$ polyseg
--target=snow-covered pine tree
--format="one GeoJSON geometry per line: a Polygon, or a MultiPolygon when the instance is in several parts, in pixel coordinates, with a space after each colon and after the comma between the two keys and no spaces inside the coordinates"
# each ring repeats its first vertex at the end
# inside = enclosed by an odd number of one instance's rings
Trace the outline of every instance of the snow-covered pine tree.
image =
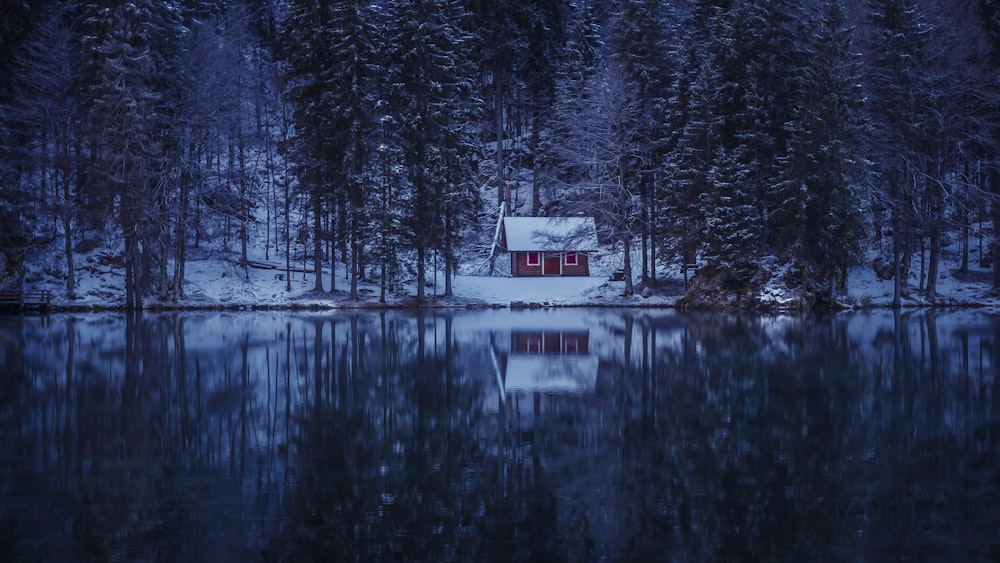
{"type": "MultiPolygon", "coordinates": [[[[369,157],[370,145],[377,128],[375,113],[378,81],[383,67],[383,48],[379,40],[379,18],[385,19],[370,2],[352,1],[330,3],[292,2],[286,26],[285,50],[291,81],[288,95],[293,104],[297,149],[295,159],[298,179],[305,192],[309,194],[313,224],[315,288],[322,291],[322,241],[333,234],[322,229],[322,218],[338,209],[337,229],[339,241],[346,254],[351,299],[357,298],[369,218],[366,197],[371,175],[369,157]]],[[[335,278],[331,275],[331,290],[335,289],[335,278]]]]}
{"type": "Polygon", "coordinates": [[[458,0],[420,0],[413,2],[400,0],[391,3],[390,62],[386,75],[391,88],[389,103],[396,125],[391,137],[401,156],[406,182],[394,200],[405,210],[403,217],[404,237],[416,254],[417,299],[420,303],[426,299],[427,261],[432,250],[445,253],[448,270],[453,268],[454,243],[463,206],[470,201],[462,195],[473,185],[472,162],[475,132],[471,116],[478,102],[475,96],[475,70],[470,57],[472,38],[463,26],[469,18],[458,0]]]}
{"type": "Polygon", "coordinates": [[[578,0],[571,5],[564,56],[557,73],[556,96],[563,99],[584,96],[589,79],[597,73],[603,58],[604,43],[601,37],[601,27],[595,16],[592,0],[578,0]]]}
{"type": "Polygon", "coordinates": [[[780,174],[772,195],[775,204],[771,213],[773,239],[800,277],[797,283],[813,296],[826,284],[832,301],[835,297],[836,283],[849,266],[861,260],[866,244],[866,225],[868,208],[864,159],[862,149],[865,130],[861,112],[863,101],[860,89],[861,71],[858,56],[852,45],[852,29],[848,24],[841,0],[826,0],[813,25],[808,57],[801,68],[799,98],[788,122],[789,136],[787,155],[780,159],[780,174]]]}
{"type": "Polygon", "coordinates": [[[702,70],[710,81],[707,85],[714,93],[711,140],[713,144],[705,189],[699,200],[699,215],[704,218],[702,249],[704,258],[716,273],[737,286],[749,288],[749,284],[763,250],[765,220],[760,208],[773,152],[774,142],[767,113],[767,93],[762,89],[757,40],[763,35],[762,14],[755,5],[735,2],[731,8],[714,10],[716,17],[708,23],[708,60],[702,70]]]}
{"type": "Polygon", "coordinates": [[[74,250],[77,240],[78,215],[75,204],[80,160],[77,150],[77,129],[74,123],[78,99],[74,94],[78,41],[72,27],[75,5],[51,5],[41,20],[29,26],[22,43],[13,49],[18,55],[6,83],[11,92],[0,92],[0,122],[6,124],[0,130],[0,159],[0,183],[6,187],[0,191],[0,252],[7,252],[12,260],[18,258],[31,234],[19,224],[22,218],[31,218],[36,227],[48,224],[44,219],[51,217],[53,225],[59,225],[66,265],[66,295],[74,299],[76,278],[74,250]]]}
{"type": "Polygon", "coordinates": [[[758,254],[761,243],[762,229],[757,217],[754,196],[748,188],[753,185],[751,176],[755,170],[747,166],[749,146],[743,145],[730,146],[719,145],[714,148],[712,165],[706,178],[708,188],[699,197],[700,213],[705,219],[702,235],[701,248],[709,263],[709,271],[719,278],[725,288],[740,293],[752,291],[751,282],[757,269],[755,258],[758,254]]]}
{"type": "Polygon", "coordinates": [[[397,199],[405,188],[407,180],[403,163],[402,148],[396,143],[397,117],[388,105],[388,101],[384,98],[377,106],[380,118],[371,157],[372,195],[367,199],[371,221],[370,253],[378,261],[380,293],[379,298],[380,303],[386,303],[387,292],[396,290],[396,281],[400,275],[400,261],[404,251],[405,244],[403,224],[403,210],[397,199]]]}
{"type": "Polygon", "coordinates": [[[33,30],[33,14],[38,14],[37,5],[41,2],[7,3],[4,17],[0,19],[0,73],[5,79],[0,81],[0,185],[5,186],[0,191],[0,286],[21,269],[22,262],[35,222],[26,212],[30,210],[34,197],[24,177],[30,168],[22,165],[26,146],[32,144],[19,129],[15,106],[20,103],[20,90],[17,84],[18,68],[25,65],[23,45],[33,30]]]}
{"type": "Polygon", "coordinates": [[[542,207],[541,195],[544,173],[537,157],[542,143],[543,131],[547,134],[549,128],[551,112],[556,101],[556,91],[558,72],[564,55],[567,38],[567,27],[571,12],[569,0],[547,0],[530,3],[530,18],[525,22],[526,42],[524,62],[520,67],[519,75],[524,85],[523,101],[530,128],[527,144],[527,148],[531,169],[531,183],[532,215],[538,215],[542,207]]]}
{"type": "Polygon", "coordinates": [[[668,104],[676,75],[675,69],[677,55],[670,41],[678,32],[669,4],[660,0],[630,0],[623,3],[613,22],[611,43],[615,59],[622,65],[624,79],[627,85],[624,93],[634,97],[637,108],[636,122],[625,126],[632,130],[639,153],[635,155],[631,173],[636,175],[640,205],[641,281],[645,284],[656,279],[654,221],[665,175],[663,169],[669,133],[668,104]]]}
{"type": "Polygon", "coordinates": [[[780,252],[782,245],[773,238],[774,229],[785,226],[770,216],[780,197],[772,193],[780,172],[780,161],[786,155],[790,130],[788,125],[804,93],[801,81],[802,69],[808,62],[808,43],[813,32],[807,4],[796,0],[771,0],[751,4],[745,35],[757,38],[749,50],[752,62],[750,66],[755,92],[750,98],[756,110],[752,118],[756,123],[748,128],[750,132],[749,144],[753,147],[752,158],[755,162],[753,195],[759,217],[764,226],[763,241],[767,253],[780,252]]]}
{"type": "Polygon", "coordinates": [[[339,154],[330,139],[333,111],[326,92],[331,88],[336,89],[345,85],[327,82],[326,73],[330,70],[327,62],[335,58],[327,24],[331,16],[331,3],[303,0],[290,0],[285,22],[282,43],[288,78],[286,98],[292,105],[293,149],[290,155],[296,180],[296,190],[307,197],[312,220],[314,279],[314,291],[323,292],[322,271],[322,220],[329,202],[328,181],[333,174],[333,161],[339,154]]]}
{"type": "Polygon", "coordinates": [[[349,294],[351,299],[358,299],[358,279],[364,275],[362,268],[365,241],[371,236],[369,210],[367,195],[373,175],[370,170],[369,156],[373,133],[377,127],[375,109],[380,74],[384,67],[383,46],[378,35],[378,14],[369,1],[353,0],[334,4],[327,24],[332,58],[325,61],[324,79],[328,86],[324,94],[332,114],[327,116],[333,128],[327,132],[336,152],[331,169],[333,176],[328,179],[330,189],[335,191],[338,204],[345,206],[348,219],[347,232],[339,233],[349,248],[349,294]]]}
{"type": "Polygon", "coordinates": [[[873,194],[890,215],[888,229],[891,233],[894,288],[893,305],[900,306],[902,297],[908,293],[909,263],[918,226],[916,212],[919,186],[924,170],[924,160],[920,147],[926,140],[925,126],[930,118],[926,65],[929,58],[928,48],[930,29],[918,6],[909,0],[873,0],[868,4],[872,35],[869,53],[867,84],[870,100],[870,112],[877,135],[873,135],[872,147],[881,185],[873,194]]]}
{"type": "MultiPolygon", "coordinates": [[[[993,198],[991,205],[991,217],[994,227],[994,237],[991,247],[993,262],[993,293],[1000,293],[1000,251],[1000,230],[995,226],[1000,225],[1000,149],[1000,124],[994,119],[987,118],[984,122],[989,123],[987,134],[989,138],[987,142],[983,161],[985,174],[988,178],[988,186],[993,198]]],[[[1000,0],[979,0],[979,17],[989,45],[989,53],[987,67],[989,75],[1000,76],[1000,0]]],[[[993,93],[981,105],[983,117],[1000,115],[1000,87],[995,78],[989,82],[989,87],[980,90],[993,93]]]]}
{"type": "MultiPolygon", "coordinates": [[[[106,206],[115,210],[124,243],[125,307],[139,309],[144,296],[150,293],[153,261],[163,264],[169,228],[165,217],[169,158],[176,145],[171,125],[175,104],[176,50],[183,35],[179,6],[176,1],[141,0],[125,2],[103,0],[86,2],[81,6],[82,50],[80,120],[84,151],[89,151],[86,182],[80,189],[98,200],[115,204],[106,206]]],[[[161,280],[165,279],[165,271],[160,271],[161,280]]]]}
{"type": "MultiPolygon", "coordinates": [[[[506,1],[472,0],[467,2],[479,65],[479,96],[484,100],[481,128],[481,138],[495,163],[488,181],[497,187],[497,204],[509,198],[508,188],[516,189],[523,174],[532,174],[532,199],[540,198],[540,184],[533,156],[545,128],[545,110],[553,102],[554,80],[565,43],[569,0],[520,0],[506,1]]],[[[509,212],[516,212],[517,202],[507,201],[509,212]]]]}
{"type": "Polygon", "coordinates": [[[566,160],[566,144],[576,142],[576,138],[571,136],[562,116],[569,114],[576,115],[591,93],[593,80],[604,64],[604,44],[601,38],[600,27],[595,17],[592,1],[582,0],[573,4],[567,34],[567,42],[563,61],[558,71],[553,112],[548,134],[540,144],[535,164],[550,191],[550,212],[554,202],[556,206],[561,205],[557,191],[588,179],[588,170],[575,160],[566,160]]]}
{"type": "Polygon", "coordinates": [[[670,136],[664,159],[665,187],[660,193],[659,212],[656,217],[656,231],[660,240],[658,251],[663,262],[680,259],[685,285],[688,280],[688,265],[696,263],[697,253],[700,248],[705,222],[699,203],[702,193],[708,189],[708,176],[715,146],[714,87],[718,80],[706,56],[708,31],[697,26],[699,19],[692,17],[677,41],[683,58],[679,66],[670,99],[669,130],[670,136]]]}
{"type": "Polygon", "coordinates": [[[517,84],[515,72],[524,53],[526,41],[520,15],[524,10],[523,1],[510,1],[474,0],[468,2],[473,24],[476,30],[477,54],[479,65],[479,96],[484,100],[481,130],[484,144],[494,143],[495,177],[498,205],[506,200],[506,147],[508,135],[508,120],[516,93],[517,84]]]}

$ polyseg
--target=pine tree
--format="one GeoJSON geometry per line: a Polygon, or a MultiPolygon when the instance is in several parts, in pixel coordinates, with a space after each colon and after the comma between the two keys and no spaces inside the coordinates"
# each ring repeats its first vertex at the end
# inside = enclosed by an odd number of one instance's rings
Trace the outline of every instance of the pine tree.
{"type": "Polygon", "coordinates": [[[472,164],[474,131],[471,126],[472,112],[477,101],[474,95],[474,68],[470,57],[471,37],[462,26],[468,19],[462,6],[454,0],[420,0],[416,2],[401,1],[392,3],[391,58],[388,79],[392,89],[389,102],[395,120],[394,145],[398,148],[405,171],[406,186],[397,199],[405,211],[402,224],[407,242],[416,251],[417,301],[424,302],[427,259],[431,251],[442,251],[446,257],[448,276],[454,265],[454,245],[461,213],[468,200],[463,195],[473,184],[472,164]]]}
{"type": "Polygon", "coordinates": [[[376,15],[370,3],[357,0],[336,5],[328,23],[334,59],[326,61],[328,67],[323,74],[329,86],[325,93],[333,115],[328,115],[333,129],[328,132],[340,155],[333,168],[334,176],[328,179],[333,185],[333,189],[343,193],[342,199],[348,207],[349,224],[348,232],[340,235],[348,239],[350,250],[350,298],[358,298],[358,278],[364,275],[361,269],[364,242],[370,235],[366,194],[371,177],[369,159],[371,137],[375,129],[375,87],[382,64],[382,48],[377,39],[376,15]]]}
{"type": "Polygon", "coordinates": [[[505,149],[508,133],[508,120],[511,112],[512,100],[516,99],[517,69],[526,49],[521,14],[525,12],[524,1],[497,2],[490,0],[473,0],[468,2],[476,34],[479,65],[479,94],[483,100],[482,136],[484,143],[495,143],[494,152],[496,165],[495,180],[498,204],[506,201],[508,211],[512,207],[506,196],[507,181],[506,170],[507,166],[505,149]]]}
{"type": "Polygon", "coordinates": [[[50,215],[59,223],[66,265],[66,294],[74,299],[76,278],[74,251],[78,213],[75,204],[79,174],[79,156],[77,152],[77,132],[74,121],[77,110],[77,98],[74,94],[77,42],[72,26],[75,6],[51,6],[42,20],[31,26],[22,44],[16,50],[20,54],[12,69],[7,86],[11,89],[9,103],[0,103],[0,120],[7,126],[0,128],[0,136],[9,137],[0,141],[0,162],[10,167],[0,174],[8,188],[0,192],[0,215],[4,216],[0,246],[16,258],[31,234],[21,218],[30,218],[35,225],[45,225],[44,218],[50,215]]]}
{"type": "Polygon", "coordinates": [[[371,242],[372,252],[379,263],[380,303],[385,303],[387,291],[395,291],[396,281],[400,274],[400,262],[404,252],[405,244],[402,210],[398,199],[407,181],[403,164],[402,149],[398,144],[395,136],[397,117],[385,101],[377,106],[381,114],[378,130],[375,137],[376,147],[372,152],[372,181],[374,192],[368,199],[372,222],[371,226],[372,238],[371,242]]]}
{"type": "Polygon", "coordinates": [[[570,10],[568,0],[531,0],[497,1],[468,0],[469,13],[476,40],[479,66],[479,95],[483,98],[482,139],[495,158],[495,181],[498,204],[506,201],[509,213],[515,211],[509,188],[516,189],[520,171],[526,164],[532,168],[532,203],[540,203],[539,171],[533,159],[546,125],[545,112],[554,100],[554,81],[565,43],[567,21],[570,10]],[[528,136],[526,151],[520,140],[528,136]],[[518,149],[516,154],[511,153],[512,143],[518,149]],[[523,133],[528,128],[530,135],[523,133]]]}
{"type": "Polygon", "coordinates": [[[712,124],[711,142],[715,144],[708,156],[712,159],[707,169],[705,190],[699,201],[699,215],[705,219],[702,246],[703,255],[713,270],[739,286],[747,285],[756,268],[757,260],[761,254],[765,222],[759,210],[774,140],[769,134],[766,107],[755,57],[758,53],[756,41],[760,36],[761,15],[755,5],[736,3],[730,8],[716,12],[717,18],[709,26],[708,58],[702,70],[711,82],[705,85],[715,92],[710,120],[712,124]]]}
{"type": "Polygon", "coordinates": [[[712,165],[706,178],[708,188],[700,195],[700,215],[705,216],[702,245],[703,253],[708,257],[711,268],[724,281],[727,288],[741,291],[752,288],[748,285],[756,270],[756,263],[752,260],[754,249],[760,248],[761,226],[756,219],[755,200],[748,188],[753,185],[750,175],[754,171],[745,165],[749,146],[743,145],[732,147],[720,145],[715,148],[712,165]]]}
{"type": "Polygon", "coordinates": [[[655,279],[655,255],[654,218],[657,214],[657,204],[665,175],[662,169],[668,140],[668,102],[673,87],[675,56],[669,39],[677,33],[668,5],[660,0],[631,0],[625,3],[614,19],[612,43],[615,59],[622,65],[624,78],[627,84],[626,95],[634,96],[637,107],[637,121],[625,126],[632,130],[639,150],[631,166],[639,192],[642,260],[641,275],[643,284],[655,279]]]}
{"type": "Polygon", "coordinates": [[[532,215],[538,215],[542,207],[541,193],[544,174],[540,162],[536,160],[542,144],[543,131],[548,132],[551,112],[556,102],[557,76],[564,54],[567,37],[567,28],[571,10],[568,0],[545,0],[530,5],[531,16],[525,24],[527,37],[524,60],[518,73],[524,85],[524,105],[530,121],[530,134],[527,146],[528,153],[531,158],[531,177],[532,215]]]}
{"type": "Polygon", "coordinates": [[[82,7],[83,57],[81,72],[82,99],[80,124],[86,149],[90,152],[86,189],[102,201],[114,201],[124,244],[126,308],[142,308],[142,298],[150,293],[153,261],[163,264],[167,231],[164,214],[170,152],[176,145],[171,126],[175,91],[171,90],[175,75],[176,48],[183,33],[178,6],[174,1],[120,2],[90,2],[82,7]]]}
{"type": "Polygon", "coordinates": [[[572,136],[561,117],[568,114],[577,115],[586,103],[593,90],[593,81],[605,63],[604,56],[605,48],[591,2],[584,0],[574,4],[570,19],[564,60],[558,72],[553,117],[549,124],[549,133],[540,144],[535,165],[549,189],[570,187],[579,181],[587,181],[587,171],[577,165],[575,161],[565,159],[566,145],[578,140],[572,136]]]}
{"type": "Polygon", "coordinates": [[[566,44],[562,63],[557,71],[556,97],[563,99],[584,96],[590,79],[597,73],[602,60],[604,45],[601,35],[600,25],[596,18],[593,2],[589,0],[579,0],[571,5],[566,44]]]}
{"type": "Polygon", "coordinates": [[[870,113],[879,135],[875,137],[882,188],[876,195],[890,214],[889,222],[892,234],[894,287],[893,305],[899,307],[902,297],[908,293],[909,265],[917,223],[915,212],[918,196],[915,187],[923,170],[920,144],[926,138],[923,132],[930,116],[928,92],[924,67],[929,59],[927,49],[930,29],[916,5],[907,0],[875,0],[870,3],[870,14],[874,35],[870,49],[868,85],[872,100],[870,113]]]}
{"type": "Polygon", "coordinates": [[[5,186],[0,191],[0,284],[10,275],[19,271],[24,253],[32,236],[31,231],[34,222],[30,217],[33,195],[22,179],[26,168],[21,165],[25,145],[29,143],[15,124],[19,119],[15,106],[22,103],[21,92],[15,79],[19,74],[18,69],[24,65],[24,44],[34,31],[34,16],[39,14],[50,15],[40,0],[33,0],[29,2],[9,2],[4,5],[3,16],[0,20],[0,78],[0,113],[0,185],[5,186]]]}
{"type": "Polygon", "coordinates": [[[330,16],[329,3],[317,3],[305,0],[295,0],[290,2],[283,43],[289,81],[285,97],[292,103],[292,119],[294,126],[293,170],[297,180],[297,191],[306,194],[312,218],[314,277],[314,291],[323,292],[322,271],[322,221],[329,198],[326,182],[334,173],[332,161],[339,154],[329,139],[329,132],[333,130],[331,117],[333,113],[327,95],[327,88],[341,88],[343,84],[330,84],[325,80],[328,69],[327,61],[336,58],[326,26],[330,16]]]}
{"type": "MultiPolygon", "coordinates": [[[[993,259],[993,293],[1000,293],[1000,258],[1000,230],[995,227],[1000,224],[1000,153],[997,149],[1000,145],[1000,125],[994,120],[987,119],[983,121],[991,123],[988,134],[991,142],[987,142],[986,154],[988,185],[993,197],[990,207],[995,236],[991,248],[993,259]]],[[[1000,0],[979,0],[979,14],[983,29],[988,40],[989,50],[988,62],[985,66],[987,70],[987,77],[990,73],[994,76],[1000,74],[1000,0]]],[[[997,85],[995,80],[990,82],[992,94],[982,106],[983,115],[1000,115],[1000,93],[997,93],[997,85]]]]}
{"type": "Polygon", "coordinates": [[[781,159],[781,173],[774,192],[776,204],[771,213],[775,239],[801,276],[798,283],[811,293],[817,292],[812,282],[828,282],[831,301],[835,295],[835,281],[861,258],[865,247],[867,203],[865,193],[863,156],[860,152],[865,131],[861,117],[860,69],[856,55],[852,49],[851,31],[840,0],[827,1],[816,23],[808,63],[802,68],[800,97],[789,123],[788,155],[781,159]]]}
{"type": "Polygon", "coordinates": [[[659,250],[664,262],[680,257],[685,284],[687,285],[688,265],[695,264],[702,237],[706,217],[702,215],[699,200],[708,187],[708,177],[715,149],[714,86],[718,81],[704,54],[705,35],[690,31],[680,39],[686,46],[682,48],[683,60],[670,99],[669,129],[670,135],[664,161],[665,186],[660,196],[659,206],[661,210],[657,217],[657,232],[660,239],[659,250]]]}

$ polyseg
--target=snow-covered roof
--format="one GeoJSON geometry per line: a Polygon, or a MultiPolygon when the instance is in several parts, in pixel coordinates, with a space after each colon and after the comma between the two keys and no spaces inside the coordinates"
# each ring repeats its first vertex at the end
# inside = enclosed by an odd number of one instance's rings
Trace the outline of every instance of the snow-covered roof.
{"type": "Polygon", "coordinates": [[[573,392],[578,393],[595,391],[599,368],[599,359],[597,355],[543,355],[511,354],[508,359],[503,385],[506,393],[525,392],[573,392]]]}
{"type": "Polygon", "coordinates": [[[595,251],[599,248],[595,220],[591,217],[505,217],[503,221],[507,250],[516,252],[523,251],[595,251]]]}

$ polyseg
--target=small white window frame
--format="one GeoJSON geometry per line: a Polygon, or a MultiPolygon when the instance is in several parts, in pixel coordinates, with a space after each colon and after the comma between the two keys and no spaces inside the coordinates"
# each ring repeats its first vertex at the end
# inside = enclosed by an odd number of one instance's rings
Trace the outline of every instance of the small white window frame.
{"type": "Polygon", "coordinates": [[[564,265],[569,266],[577,266],[579,263],[578,253],[574,252],[564,254],[564,265]]]}
{"type": "Polygon", "coordinates": [[[541,266],[541,252],[526,252],[526,266],[541,266]],[[531,259],[534,258],[534,260],[531,259]]]}

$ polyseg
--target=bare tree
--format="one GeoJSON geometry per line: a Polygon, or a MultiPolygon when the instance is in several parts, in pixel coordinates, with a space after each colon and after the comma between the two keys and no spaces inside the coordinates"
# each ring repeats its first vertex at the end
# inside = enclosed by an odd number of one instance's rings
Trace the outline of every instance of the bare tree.
{"type": "Polygon", "coordinates": [[[74,76],[73,32],[68,24],[70,6],[56,8],[39,21],[24,48],[19,67],[13,80],[17,93],[16,102],[7,112],[10,122],[29,142],[12,147],[19,169],[34,170],[32,185],[24,187],[30,192],[37,192],[30,198],[39,202],[49,202],[52,217],[61,227],[66,265],[66,293],[72,299],[75,293],[75,270],[74,247],[75,225],[75,199],[78,157],[74,117],[76,110],[76,97],[72,95],[74,76]],[[52,190],[51,194],[42,193],[49,185],[52,190]]]}
{"type": "Polygon", "coordinates": [[[645,165],[633,126],[640,112],[632,92],[628,91],[621,68],[611,61],[592,78],[583,96],[570,96],[560,100],[553,153],[559,162],[560,172],[556,174],[557,189],[564,193],[565,212],[596,217],[599,230],[607,233],[612,241],[621,246],[624,256],[625,287],[623,295],[628,296],[634,293],[631,257],[631,248],[634,240],[641,230],[638,176],[645,165]]]}

